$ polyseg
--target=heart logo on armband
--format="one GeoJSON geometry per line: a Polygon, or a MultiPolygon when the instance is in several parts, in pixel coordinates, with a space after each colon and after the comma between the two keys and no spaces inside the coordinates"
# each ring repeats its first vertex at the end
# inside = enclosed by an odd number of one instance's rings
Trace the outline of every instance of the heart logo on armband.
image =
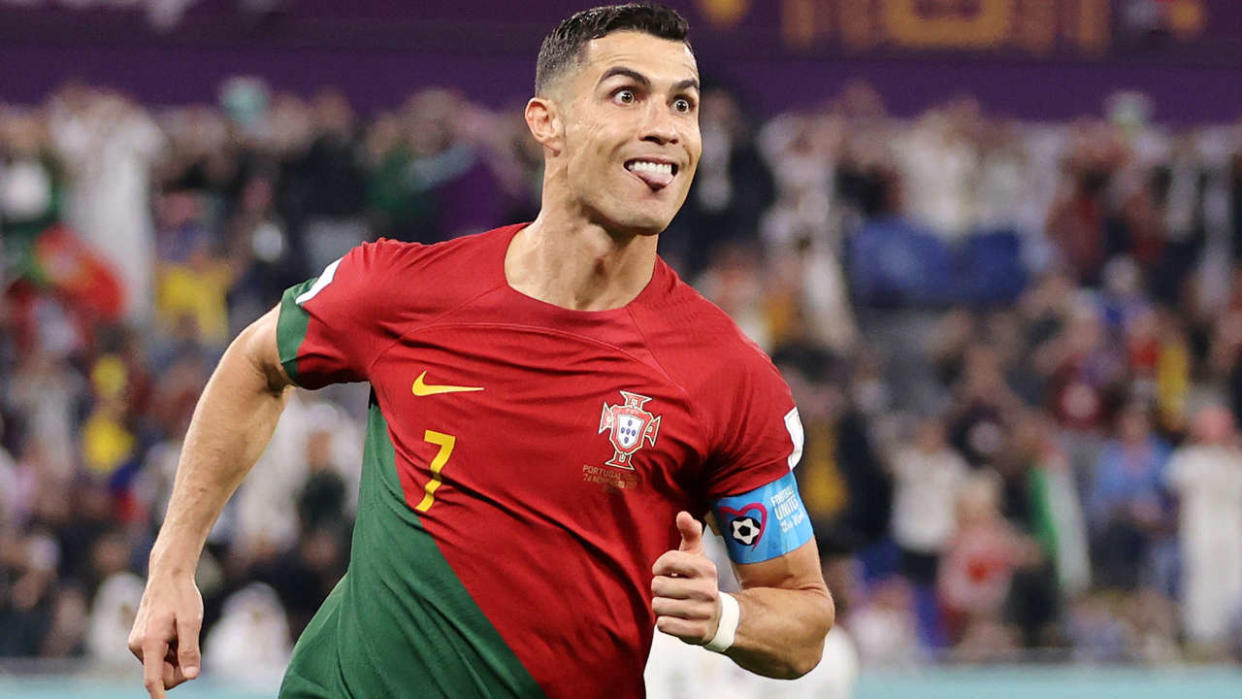
{"type": "Polygon", "coordinates": [[[766,529],[766,523],[768,516],[766,508],[760,502],[753,502],[736,509],[725,506],[718,506],[717,511],[728,517],[728,534],[736,543],[753,548],[757,547],[766,529]]]}

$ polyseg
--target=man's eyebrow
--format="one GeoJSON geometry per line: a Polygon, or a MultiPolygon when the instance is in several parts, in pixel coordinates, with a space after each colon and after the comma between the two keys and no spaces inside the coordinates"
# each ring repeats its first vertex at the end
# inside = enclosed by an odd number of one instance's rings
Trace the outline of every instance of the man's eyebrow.
{"type": "Polygon", "coordinates": [[[692,78],[678,82],[674,87],[674,92],[681,92],[689,89],[693,89],[700,92],[700,86],[698,80],[692,78]]]}
{"type": "MultiPolygon", "coordinates": [[[[622,66],[618,66],[610,69],[603,74],[599,81],[601,83],[613,77],[621,76],[630,78],[631,79],[644,87],[651,87],[651,82],[647,77],[632,69],[622,66]]],[[[689,78],[674,84],[673,92],[681,92],[689,89],[700,90],[700,85],[697,79],[689,78]]]]}
{"type": "Polygon", "coordinates": [[[621,76],[627,77],[631,79],[645,87],[650,87],[650,81],[647,77],[632,69],[622,66],[618,66],[610,69],[603,74],[599,81],[601,83],[612,77],[621,76]]]}

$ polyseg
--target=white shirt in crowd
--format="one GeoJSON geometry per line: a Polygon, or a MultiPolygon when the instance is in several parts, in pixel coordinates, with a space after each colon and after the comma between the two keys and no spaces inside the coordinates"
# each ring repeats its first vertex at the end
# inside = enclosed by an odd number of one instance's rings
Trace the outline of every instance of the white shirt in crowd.
{"type": "Polygon", "coordinates": [[[911,218],[926,224],[943,239],[953,242],[973,231],[977,214],[977,196],[980,162],[975,146],[966,138],[952,134],[952,127],[944,115],[928,114],[900,137],[898,152],[907,203],[906,209],[911,218]]]}
{"type": "Polygon", "coordinates": [[[133,573],[122,572],[111,575],[100,587],[93,603],[85,643],[87,655],[91,660],[96,670],[132,672],[136,666],[134,657],[128,650],[128,639],[145,586],[144,580],[133,573]]]}
{"type": "Polygon", "coordinates": [[[254,583],[231,595],[225,602],[222,618],[211,630],[204,641],[203,657],[206,670],[223,680],[269,682],[282,674],[291,657],[292,647],[286,613],[275,592],[269,587],[260,583],[254,583]]]}
{"type": "Polygon", "coordinates": [[[1226,640],[1231,621],[1242,608],[1242,451],[1225,446],[1211,445],[1190,445],[1177,450],[1172,457],[1167,476],[1169,486],[1179,496],[1180,508],[1179,540],[1182,556],[1182,609],[1184,626],[1190,639],[1199,642],[1212,643],[1226,640]]]}
{"type": "Polygon", "coordinates": [[[956,504],[959,492],[968,475],[968,467],[961,457],[948,448],[930,452],[911,447],[898,452],[892,462],[895,487],[892,520],[892,530],[895,541],[905,549],[927,554],[940,553],[956,529],[956,504]]]}
{"type": "Polygon", "coordinates": [[[118,274],[125,293],[125,314],[129,320],[140,323],[148,319],[152,310],[155,252],[154,232],[150,212],[150,169],[166,145],[163,134],[146,113],[118,96],[107,95],[95,98],[87,107],[76,111],[59,107],[53,110],[51,125],[52,140],[71,174],[67,218],[74,229],[118,274]]]}
{"type": "Polygon", "coordinates": [[[762,677],[741,668],[726,656],[693,646],[658,631],[655,635],[645,674],[648,699],[697,699],[704,696],[719,699],[847,699],[852,696],[859,669],[858,653],[846,629],[837,626],[828,634],[821,662],[810,673],[796,680],[778,680],[762,677]]]}
{"type": "Polygon", "coordinates": [[[333,465],[346,482],[347,508],[351,512],[356,502],[362,439],[357,425],[339,410],[326,403],[297,392],[289,401],[270,442],[257,463],[239,489],[233,505],[235,543],[244,551],[264,550],[269,547],[282,551],[297,544],[299,532],[297,505],[299,493],[307,481],[306,445],[314,431],[329,431],[332,435],[333,465]]]}

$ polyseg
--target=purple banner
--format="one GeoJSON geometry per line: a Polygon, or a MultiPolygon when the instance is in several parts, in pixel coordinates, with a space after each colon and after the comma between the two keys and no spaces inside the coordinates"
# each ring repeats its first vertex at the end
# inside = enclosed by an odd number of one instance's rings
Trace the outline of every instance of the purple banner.
{"type": "MultiPolygon", "coordinates": [[[[1157,119],[1179,122],[1233,120],[1242,109],[1242,4],[1231,0],[669,0],[692,21],[692,36],[705,78],[739,87],[760,113],[820,103],[853,78],[873,82],[898,113],[910,113],[953,94],[973,92],[991,109],[1026,118],[1067,118],[1099,111],[1107,94],[1119,89],[1148,91],[1155,99],[1157,119]]],[[[541,38],[562,16],[595,2],[482,0],[351,0],[0,0],[0,100],[32,102],[73,76],[119,88],[155,103],[213,101],[220,81],[233,74],[258,74],[280,88],[306,92],[325,85],[339,86],[367,111],[399,103],[411,90],[430,85],[456,85],[474,99],[497,106],[529,97],[535,55],[541,38]]]]}

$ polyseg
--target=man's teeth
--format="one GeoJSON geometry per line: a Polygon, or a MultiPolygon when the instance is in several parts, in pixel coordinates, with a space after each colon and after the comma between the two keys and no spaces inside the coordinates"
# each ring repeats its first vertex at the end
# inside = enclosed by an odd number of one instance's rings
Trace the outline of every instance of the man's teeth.
{"type": "Polygon", "coordinates": [[[673,167],[671,163],[661,163],[646,161],[633,161],[626,164],[627,169],[634,172],[649,172],[659,174],[672,175],[673,167]]]}

